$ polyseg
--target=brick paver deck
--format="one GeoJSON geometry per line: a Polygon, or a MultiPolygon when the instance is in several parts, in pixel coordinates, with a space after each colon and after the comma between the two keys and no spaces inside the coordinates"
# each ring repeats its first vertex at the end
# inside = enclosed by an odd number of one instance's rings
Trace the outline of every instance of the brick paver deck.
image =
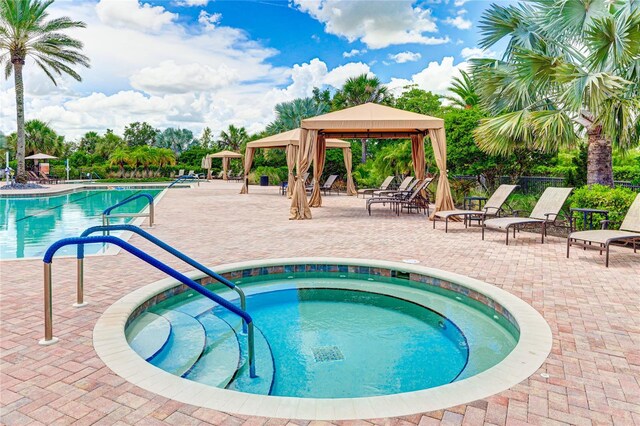
{"type": "MultiPolygon", "coordinates": [[[[552,353],[540,370],[526,381],[498,395],[462,406],[400,418],[338,423],[406,425],[453,424],[640,424],[640,255],[628,249],[614,248],[608,270],[598,252],[573,249],[571,259],[565,259],[565,240],[552,237],[542,246],[537,235],[522,233],[506,248],[503,234],[492,232],[481,242],[479,228],[464,230],[461,224],[452,224],[448,235],[441,228],[434,230],[422,214],[396,216],[380,206],[369,218],[361,198],[327,195],[311,221],[288,221],[288,199],[277,194],[277,188],[251,188],[251,195],[238,196],[239,184],[214,182],[202,184],[199,188],[171,190],[159,203],[152,233],[208,265],[253,259],[298,256],[347,256],[397,261],[409,258],[419,259],[422,265],[448,270],[489,282],[518,296],[536,308],[550,324],[554,338],[552,353]]],[[[161,278],[161,274],[125,253],[114,256],[88,257],[85,261],[85,296],[90,305],[79,310],[71,307],[75,297],[75,259],[54,260],[54,334],[61,342],[45,348],[37,344],[43,333],[42,294],[42,261],[1,261],[0,266],[0,352],[0,423],[9,425],[30,424],[156,424],[277,425],[310,423],[293,420],[249,418],[178,403],[137,388],[111,372],[94,353],[91,332],[97,319],[110,304],[135,288],[161,278]]],[[[134,236],[131,241],[183,271],[189,269],[134,236]]]]}

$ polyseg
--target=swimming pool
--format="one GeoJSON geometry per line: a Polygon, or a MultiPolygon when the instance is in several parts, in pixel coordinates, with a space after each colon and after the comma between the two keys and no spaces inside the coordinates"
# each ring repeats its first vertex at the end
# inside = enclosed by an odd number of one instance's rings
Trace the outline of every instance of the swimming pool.
{"type": "MultiPolygon", "coordinates": [[[[36,257],[42,256],[50,244],[62,238],[76,236],[90,226],[101,225],[101,214],[104,209],[136,194],[145,192],[157,197],[161,189],[106,189],[102,190],[81,190],[60,195],[29,197],[0,197],[0,259],[12,259],[36,257]]],[[[147,206],[147,199],[138,199],[119,208],[116,213],[138,213],[147,206]]],[[[94,244],[85,246],[86,254],[95,254],[103,249],[103,245],[94,244]]],[[[59,251],[57,255],[66,255],[75,254],[75,247],[67,246],[59,251]]],[[[111,224],[128,222],[129,218],[113,218],[111,224]]]]}
{"type": "MultiPolygon", "coordinates": [[[[97,353],[112,370],[143,388],[183,402],[249,415],[329,420],[393,416],[439,409],[492,395],[525,379],[538,368],[550,350],[551,334],[547,324],[535,310],[521,300],[486,283],[442,271],[412,265],[352,259],[283,259],[259,262],[248,262],[215,269],[247,292],[247,309],[255,326],[256,379],[250,377],[247,365],[248,340],[239,318],[173,280],[164,280],[130,294],[107,310],[94,329],[94,343],[97,353]]],[[[216,290],[208,278],[194,273],[192,277],[216,290]]],[[[233,301],[236,294],[218,287],[219,294],[233,301]]]]}

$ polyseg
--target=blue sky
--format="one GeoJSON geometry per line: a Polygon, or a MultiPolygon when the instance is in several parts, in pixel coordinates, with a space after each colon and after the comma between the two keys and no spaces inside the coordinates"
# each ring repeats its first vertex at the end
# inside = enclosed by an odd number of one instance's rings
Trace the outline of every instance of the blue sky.
{"type": "MultiPolygon", "coordinates": [[[[198,135],[206,125],[218,133],[230,124],[246,126],[251,132],[262,130],[273,118],[274,104],[310,95],[314,85],[336,91],[348,77],[363,73],[375,74],[397,94],[410,83],[439,94],[445,93],[451,79],[466,67],[468,57],[497,56],[495,51],[481,51],[477,46],[479,36],[477,23],[489,2],[457,0],[265,0],[261,1],[199,0],[91,0],[57,0],[51,8],[51,17],[64,15],[87,22],[87,28],[70,34],[83,41],[92,65],[90,69],[79,69],[83,82],[63,79],[55,87],[28,61],[25,70],[27,118],[41,118],[71,140],[90,130],[105,131],[108,127],[120,133],[130,121],[147,121],[158,128],[175,127],[188,128],[198,135]]],[[[14,131],[13,83],[9,79],[0,86],[0,131],[14,131]]]]}

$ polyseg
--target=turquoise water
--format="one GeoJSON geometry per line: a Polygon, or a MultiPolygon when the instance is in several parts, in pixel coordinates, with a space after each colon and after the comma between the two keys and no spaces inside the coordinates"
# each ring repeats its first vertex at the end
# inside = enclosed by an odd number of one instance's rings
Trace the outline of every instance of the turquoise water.
{"type": "MultiPolygon", "coordinates": [[[[12,259],[30,257],[40,257],[52,243],[62,238],[77,236],[89,226],[101,225],[101,215],[103,210],[133,195],[144,192],[149,193],[155,197],[161,190],[112,190],[89,190],[70,193],[62,195],[42,197],[16,198],[12,197],[0,198],[0,259],[12,259]]],[[[147,201],[144,197],[119,208],[113,213],[137,213],[146,207],[147,201]]],[[[86,245],[85,252],[88,254],[98,253],[102,248],[101,244],[86,245]]],[[[75,247],[68,246],[59,250],[57,255],[75,254],[75,247]]],[[[128,222],[130,218],[113,218],[111,224],[128,222]]]]}
{"type": "Polygon", "coordinates": [[[501,326],[497,318],[473,307],[466,300],[421,290],[415,299],[416,290],[399,279],[384,283],[373,283],[368,280],[328,277],[294,277],[289,279],[258,284],[259,293],[247,296],[247,308],[256,326],[256,359],[257,379],[249,379],[247,369],[247,343],[239,319],[209,300],[191,292],[173,297],[151,308],[148,315],[171,324],[170,336],[159,333],[153,341],[154,327],[149,327],[147,337],[141,322],[151,322],[142,315],[127,328],[128,340],[146,342],[143,346],[131,345],[139,353],[149,353],[150,346],[156,354],[147,358],[152,364],[185,378],[215,386],[252,393],[309,398],[335,398],[386,395],[436,387],[479,373],[498,363],[514,348],[517,341],[512,332],[501,326]],[[396,289],[393,297],[363,290],[373,286],[383,289],[396,289]],[[411,300],[421,300],[419,304],[400,298],[412,292],[411,300]],[[337,282],[355,290],[335,289],[337,282]],[[179,321],[171,320],[178,312],[179,321]]]}

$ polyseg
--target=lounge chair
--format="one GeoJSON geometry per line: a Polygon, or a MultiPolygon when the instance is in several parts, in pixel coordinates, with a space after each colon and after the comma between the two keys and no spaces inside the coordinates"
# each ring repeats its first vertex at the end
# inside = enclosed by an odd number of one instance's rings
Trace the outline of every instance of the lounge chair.
{"type": "Polygon", "coordinates": [[[603,221],[603,229],[599,230],[580,231],[571,233],[567,240],[567,259],[569,256],[570,247],[574,245],[585,248],[599,250],[601,255],[603,250],[606,252],[605,267],[609,267],[609,248],[612,243],[632,244],[635,253],[637,253],[637,246],[640,242],[640,194],[638,194],[629,209],[621,225],[619,230],[614,230],[606,229],[610,221],[603,221]],[[593,242],[598,245],[592,245],[593,242]]]}
{"type": "Polygon", "coordinates": [[[562,208],[573,188],[561,188],[549,187],[544,192],[539,199],[529,217],[503,217],[490,219],[482,221],[482,239],[484,240],[485,229],[489,228],[500,231],[506,231],[506,245],[508,245],[509,239],[509,231],[512,227],[514,239],[517,228],[523,225],[541,225],[541,242],[544,243],[544,238],[546,234],[546,228],[548,224],[556,224],[562,208]]]}
{"type": "Polygon", "coordinates": [[[369,215],[371,215],[371,206],[374,204],[389,204],[391,208],[395,208],[396,214],[399,215],[402,209],[406,207],[409,211],[413,207],[419,210],[424,208],[427,214],[429,211],[429,202],[428,195],[425,200],[421,194],[433,180],[433,178],[429,178],[420,181],[415,185],[412,192],[408,194],[404,193],[395,196],[385,197],[375,197],[368,200],[366,205],[369,215]]]}
{"type": "Polygon", "coordinates": [[[334,185],[338,175],[330,175],[325,181],[323,185],[320,189],[323,193],[325,196],[328,190],[329,191],[330,191],[334,185]]]}
{"type": "Polygon", "coordinates": [[[407,176],[401,183],[399,187],[395,190],[377,190],[372,193],[372,196],[376,197],[393,195],[399,192],[407,191],[411,189],[415,184],[409,188],[413,181],[414,183],[414,178],[411,176],[407,176]]]}
{"type": "Polygon", "coordinates": [[[46,174],[41,171],[39,171],[38,174],[41,178],[43,182],[44,181],[48,183],[58,184],[59,183],[59,179],[57,177],[49,175],[46,174]]]}
{"type": "Polygon", "coordinates": [[[36,174],[35,172],[31,171],[27,171],[27,177],[29,181],[33,181],[39,183],[48,183],[46,179],[44,179],[36,174]]]}
{"type": "Polygon", "coordinates": [[[371,188],[361,189],[357,191],[357,197],[361,194],[362,194],[364,199],[366,194],[373,194],[374,191],[387,190],[389,186],[392,182],[394,180],[394,176],[388,176],[383,182],[380,186],[379,188],[371,188]]]}
{"type": "MultiPolygon", "coordinates": [[[[448,222],[450,217],[462,216],[464,219],[466,228],[471,217],[477,218],[481,218],[481,221],[485,221],[487,216],[499,216],[507,199],[518,185],[500,185],[487,201],[483,209],[481,210],[452,210],[435,212],[434,215],[445,220],[445,232],[448,232],[448,222]]],[[[435,230],[436,220],[433,220],[433,227],[435,230]]]]}

